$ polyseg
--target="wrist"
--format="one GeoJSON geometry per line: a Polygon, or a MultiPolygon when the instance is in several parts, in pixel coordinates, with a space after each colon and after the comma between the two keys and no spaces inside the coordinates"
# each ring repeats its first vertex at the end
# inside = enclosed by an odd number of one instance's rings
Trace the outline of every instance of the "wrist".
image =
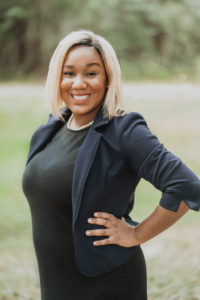
{"type": "Polygon", "coordinates": [[[140,238],[139,239],[138,228],[139,225],[138,225],[134,227],[134,231],[135,239],[138,244],[138,245],[142,244],[142,242],[140,238]]]}

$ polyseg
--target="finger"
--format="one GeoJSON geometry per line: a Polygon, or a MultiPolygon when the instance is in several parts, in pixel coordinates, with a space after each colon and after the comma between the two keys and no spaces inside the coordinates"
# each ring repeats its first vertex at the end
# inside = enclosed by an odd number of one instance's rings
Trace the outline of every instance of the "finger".
{"type": "Polygon", "coordinates": [[[99,241],[94,241],[93,244],[95,246],[100,246],[104,245],[113,244],[113,240],[110,238],[106,238],[108,239],[97,240],[99,241]]]}
{"type": "Polygon", "coordinates": [[[91,236],[107,236],[111,235],[111,231],[107,229],[98,229],[96,230],[88,230],[86,231],[86,235],[91,236]]]}
{"type": "Polygon", "coordinates": [[[94,215],[95,217],[99,217],[111,220],[112,221],[116,219],[116,217],[112,214],[105,212],[95,212],[94,215]]]}
{"type": "Polygon", "coordinates": [[[107,227],[107,228],[111,228],[112,226],[110,225],[112,225],[110,220],[101,218],[89,218],[88,221],[88,223],[93,224],[101,225],[107,227]]]}

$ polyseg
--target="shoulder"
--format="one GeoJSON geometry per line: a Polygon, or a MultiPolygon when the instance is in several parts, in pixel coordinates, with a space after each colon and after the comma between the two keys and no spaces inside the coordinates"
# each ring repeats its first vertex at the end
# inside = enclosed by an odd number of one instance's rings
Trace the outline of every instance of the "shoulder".
{"type": "Polygon", "coordinates": [[[50,113],[48,116],[47,122],[41,125],[37,128],[35,130],[32,135],[31,140],[31,144],[36,142],[37,139],[41,137],[39,136],[43,137],[43,133],[46,132],[48,135],[48,132],[54,131],[54,127],[56,131],[58,129],[56,128],[62,127],[60,126],[64,123],[62,121],[52,114],[50,113]]]}
{"type": "Polygon", "coordinates": [[[51,114],[49,114],[48,118],[46,123],[39,125],[34,131],[32,135],[32,141],[35,137],[36,136],[44,129],[42,128],[44,128],[48,125],[49,127],[49,125],[51,126],[55,120],[55,117],[51,114]]]}
{"type": "Polygon", "coordinates": [[[55,126],[57,124],[63,124],[64,120],[67,120],[71,114],[71,111],[66,107],[64,107],[60,109],[60,114],[61,114],[63,118],[63,120],[62,119],[55,115],[51,113],[48,114],[47,117],[48,115],[47,119],[46,123],[45,123],[41,125],[36,129],[34,133],[38,131],[40,131],[40,129],[47,126],[47,127],[51,126],[55,126]]]}
{"type": "Polygon", "coordinates": [[[146,121],[142,115],[140,113],[136,112],[132,112],[116,117],[113,118],[113,122],[114,126],[117,131],[119,135],[128,134],[132,134],[137,131],[135,130],[138,129],[143,129],[148,128],[146,121]]]}
{"type": "Polygon", "coordinates": [[[146,123],[145,119],[144,118],[141,114],[137,112],[134,112],[124,113],[123,112],[117,116],[113,117],[113,121],[117,123],[115,124],[119,124],[119,126],[127,125],[131,124],[135,124],[139,122],[141,122],[141,121],[146,123]]]}
{"type": "Polygon", "coordinates": [[[106,133],[109,133],[109,138],[114,141],[118,148],[120,152],[126,155],[134,156],[137,158],[139,154],[144,153],[145,151],[145,155],[158,145],[159,142],[156,136],[149,129],[145,119],[140,113],[136,112],[132,112],[119,116],[113,117],[109,123],[108,130],[106,133]]]}
{"type": "Polygon", "coordinates": [[[147,125],[146,121],[142,115],[136,112],[132,112],[122,116],[118,117],[113,120],[115,124],[115,132],[119,145],[120,150],[125,156],[129,158],[135,169],[137,169],[148,155],[157,147],[161,145],[156,135],[151,132],[147,125]]]}

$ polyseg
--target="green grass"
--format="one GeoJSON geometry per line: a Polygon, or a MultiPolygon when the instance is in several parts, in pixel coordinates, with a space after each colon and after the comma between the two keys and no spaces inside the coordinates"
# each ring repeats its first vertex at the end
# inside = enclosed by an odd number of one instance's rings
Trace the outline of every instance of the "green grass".
{"type": "Polygon", "coordinates": [[[13,97],[13,98],[0,99],[0,145],[0,163],[1,167],[0,178],[0,203],[1,207],[0,214],[0,279],[0,299],[3,300],[32,300],[39,299],[39,282],[35,256],[31,236],[31,219],[28,204],[22,192],[21,184],[21,180],[24,168],[31,135],[34,130],[41,122],[45,122],[46,118],[41,100],[33,98],[28,99],[20,99],[13,97]]]}
{"type": "MultiPolygon", "coordinates": [[[[39,300],[39,283],[37,265],[32,242],[31,221],[29,206],[22,191],[21,182],[31,136],[34,130],[41,124],[46,123],[48,116],[41,99],[28,94],[26,99],[17,97],[0,99],[0,163],[1,167],[0,178],[0,270],[0,300],[39,300]]],[[[150,242],[162,245],[162,251],[147,260],[149,275],[149,288],[150,300],[172,300],[176,299],[187,300],[200,299],[199,282],[199,266],[200,262],[199,253],[199,232],[197,224],[199,217],[198,213],[191,211],[168,231],[150,242]]],[[[199,175],[200,169],[199,151],[200,147],[200,128],[199,121],[200,101],[188,99],[184,100],[179,100],[165,102],[161,101],[145,100],[132,102],[127,100],[126,104],[127,108],[141,113],[146,119],[150,128],[168,148],[178,156],[199,175]]],[[[142,181],[137,190],[135,208],[132,214],[135,219],[140,221],[148,215],[159,202],[161,193],[146,182],[142,181]]]]}

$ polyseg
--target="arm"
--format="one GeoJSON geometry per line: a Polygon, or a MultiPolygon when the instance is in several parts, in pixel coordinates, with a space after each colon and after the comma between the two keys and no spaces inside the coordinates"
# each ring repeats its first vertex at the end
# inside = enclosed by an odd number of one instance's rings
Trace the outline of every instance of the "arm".
{"type": "Polygon", "coordinates": [[[127,120],[129,116],[130,120],[120,129],[120,151],[127,161],[131,171],[137,174],[138,178],[142,178],[146,180],[162,192],[162,196],[160,200],[160,205],[164,208],[175,212],[177,211],[182,199],[186,203],[189,208],[198,211],[200,210],[200,180],[179,158],[165,148],[163,144],[160,143],[156,136],[152,134],[142,116],[138,114],[130,114],[127,118],[127,120]]]}
{"type": "Polygon", "coordinates": [[[136,240],[138,240],[139,244],[143,243],[149,240],[155,236],[159,234],[168,228],[180,219],[189,209],[187,205],[186,205],[184,201],[182,201],[179,206],[178,210],[176,212],[168,210],[158,205],[151,215],[149,216],[142,222],[134,228],[134,232],[136,237],[136,240]]]}
{"type": "Polygon", "coordinates": [[[90,218],[87,222],[105,226],[105,229],[90,230],[86,235],[107,236],[109,237],[100,241],[96,241],[93,245],[117,244],[126,247],[130,247],[147,241],[160,233],[172,225],[186,213],[189,208],[198,211],[200,207],[200,182],[197,176],[177,157],[167,150],[149,130],[143,118],[137,114],[127,115],[128,120],[126,126],[122,123],[119,133],[120,151],[127,161],[130,168],[139,178],[143,178],[151,183],[162,192],[160,203],[150,216],[149,216],[140,224],[135,227],[130,225],[123,219],[117,219],[114,215],[101,212],[94,216],[97,218],[90,218]]]}
{"type": "Polygon", "coordinates": [[[107,236],[107,238],[93,242],[94,246],[100,246],[110,244],[116,244],[125,247],[132,247],[143,243],[149,240],[154,237],[168,228],[181,218],[189,209],[183,200],[179,206],[178,210],[176,212],[168,210],[158,205],[151,215],[146,218],[145,220],[135,227],[127,223],[124,218],[120,219],[111,214],[103,212],[99,212],[94,214],[95,218],[89,218],[87,222],[94,224],[102,225],[106,227],[106,229],[98,229],[94,230],[86,231],[86,235],[93,236],[107,236]]]}

